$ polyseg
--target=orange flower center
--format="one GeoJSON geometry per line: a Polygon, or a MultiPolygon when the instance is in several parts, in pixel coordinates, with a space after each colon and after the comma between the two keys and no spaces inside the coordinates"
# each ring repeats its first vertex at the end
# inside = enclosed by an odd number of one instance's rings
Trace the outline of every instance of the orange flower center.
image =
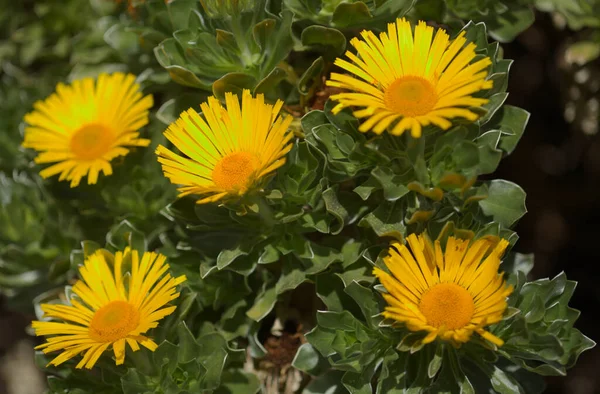
{"type": "Polygon", "coordinates": [[[112,301],[95,312],[89,327],[89,334],[92,339],[98,342],[114,342],[125,337],[131,332],[137,328],[139,324],[140,317],[139,313],[135,307],[126,301],[112,301]]]}
{"type": "Polygon", "coordinates": [[[72,135],[70,142],[70,149],[77,159],[86,160],[95,160],[100,158],[108,152],[115,142],[115,136],[113,131],[104,125],[96,123],[92,123],[83,126],[72,135]]]}
{"type": "Polygon", "coordinates": [[[256,155],[246,152],[235,152],[223,157],[216,165],[212,173],[212,179],[216,186],[225,190],[245,190],[250,182],[253,174],[258,166],[258,159],[256,155]]]}
{"type": "Polygon", "coordinates": [[[421,77],[411,76],[406,76],[397,79],[385,90],[384,101],[387,108],[406,117],[414,117],[428,114],[434,107],[438,100],[435,90],[431,83],[421,77]]]}
{"type": "Polygon", "coordinates": [[[473,298],[469,292],[464,288],[454,283],[440,283],[432,287],[423,294],[418,307],[427,320],[427,324],[437,328],[444,327],[450,330],[456,330],[464,327],[470,322],[474,312],[475,306],[473,298]]]}

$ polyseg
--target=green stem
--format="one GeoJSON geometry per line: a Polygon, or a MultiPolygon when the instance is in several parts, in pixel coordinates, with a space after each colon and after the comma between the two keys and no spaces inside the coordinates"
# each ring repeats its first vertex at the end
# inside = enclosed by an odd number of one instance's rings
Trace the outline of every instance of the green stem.
{"type": "Polygon", "coordinates": [[[252,52],[249,47],[241,26],[239,17],[231,16],[230,19],[231,30],[241,51],[241,61],[245,68],[249,67],[253,65],[252,52]]]}
{"type": "Polygon", "coordinates": [[[275,226],[276,222],[273,211],[263,196],[257,195],[252,195],[248,200],[249,204],[256,205],[258,209],[257,212],[263,221],[269,228],[273,228],[275,226]]]}
{"type": "Polygon", "coordinates": [[[407,153],[409,158],[413,164],[416,179],[425,186],[429,183],[429,174],[426,163],[425,156],[425,152],[426,138],[424,134],[419,138],[414,138],[408,133],[406,133],[407,145],[407,153]]]}

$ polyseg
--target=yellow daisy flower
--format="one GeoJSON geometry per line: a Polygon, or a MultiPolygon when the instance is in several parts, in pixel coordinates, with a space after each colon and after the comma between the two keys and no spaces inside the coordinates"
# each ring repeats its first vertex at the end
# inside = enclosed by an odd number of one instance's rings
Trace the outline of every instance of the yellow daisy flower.
{"type": "Polygon", "coordinates": [[[362,40],[355,38],[351,41],[359,56],[347,51],[346,55],[353,63],[337,58],[335,64],[359,78],[333,72],[326,85],[351,90],[351,92],[332,95],[331,99],[339,102],[333,109],[334,114],[346,107],[365,107],[353,113],[358,118],[369,118],[358,128],[362,132],[373,131],[379,135],[396,121],[390,132],[394,135],[400,135],[406,130],[410,130],[413,137],[419,138],[423,127],[432,124],[446,130],[452,125],[449,119],[460,116],[474,122],[479,116],[465,107],[484,105],[489,100],[470,96],[480,91],[492,88],[492,81],[486,79],[491,60],[487,57],[471,63],[476,56],[474,43],[467,43],[464,30],[452,42],[444,29],[438,29],[434,37],[434,29],[421,20],[416,27],[413,38],[411,24],[403,18],[389,24],[387,33],[381,33],[378,38],[372,31],[361,31],[362,40]]]}
{"type": "Polygon", "coordinates": [[[35,163],[57,163],[39,172],[44,179],[60,173],[60,180],[71,180],[71,187],[76,187],[80,182],[81,178],[87,175],[89,184],[96,184],[100,170],[106,175],[112,175],[111,159],[129,154],[128,146],[148,146],[151,140],[139,138],[138,130],[148,123],[148,113],[153,104],[152,95],[143,96],[133,74],[116,73],[111,75],[101,74],[95,82],[91,77],[75,81],[70,85],[58,84],[56,91],[46,99],[35,103],[33,111],[25,116],[26,127],[23,147],[34,149],[41,152],[35,159],[35,163]]]}
{"type": "Polygon", "coordinates": [[[285,118],[278,116],[283,104],[280,100],[274,105],[265,104],[263,95],[259,94],[256,98],[252,97],[249,90],[243,90],[241,109],[237,95],[226,92],[226,110],[215,97],[210,97],[207,103],[201,103],[202,117],[193,108],[183,112],[175,123],[170,125],[165,135],[187,158],[174,153],[162,145],[156,151],[166,177],[170,179],[172,183],[182,185],[179,189],[180,197],[191,194],[207,196],[197,201],[199,204],[217,201],[227,196],[240,196],[259,183],[260,179],[285,163],[285,156],[293,146],[289,142],[292,136],[288,129],[293,117],[285,118]]]}
{"type": "Polygon", "coordinates": [[[501,257],[509,243],[503,239],[487,254],[493,243],[484,239],[477,240],[469,246],[469,241],[449,237],[444,254],[438,240],[433,246],[427,236],[411,234],[407,239],[410,249],[399,243],[394,243],[384,261],[392,275],[378,268],[374,268],[374,274],[388,291],[382,295],[388,304],[383,313],[384,317],[404,323],[409,330],[429,332],[421,342],[428,343],[433,341],[438,337],[457,346],[468,341],[474,332],[498,346],[504,344],[501,339],[484,330],[485,326],[497,323],[501,320],[507,307],[506,297],[513,291],[512,285],[507,287],[502,275],[498,273],[501,257]]]}
{"type": "Polygon", "coordinates": [[[83,357],[75,368],[92,368],[102,354],[112,346],[117,366],[124,363],[126,342],[134,352],[139,350],[141,345],[153,351],[159,346],[151,339],[142,335],[152,328],[157,327],[158,321],[174,312],[176,306],[164,306],[179,296],[175,287],[186,280],[185,276],[174,278],[169,274],[165,274],[169,268],[165,256],[150,252],[144,253],[140,261],[138,251],[127,249],[123,252],[117,252],[114,258],[114,265],[111,269],[103,251],[98,251],[89,257],[79,271],[82,279],[73,286],[72,291],[76,296],[70,300],[71,305],[42,304],[41,309],[45,312],[45,317],[59,319],[66,322],[35,321],[31,324],[37,335],[50,336],[45,343],[37,347],[45,353],[61,350],[63,352],[48,364],[57,366],[81,353],[83,357]],[[122,270],[124,263],[128,259],[131,264],[131,274],[124,274],[122,270]]]}

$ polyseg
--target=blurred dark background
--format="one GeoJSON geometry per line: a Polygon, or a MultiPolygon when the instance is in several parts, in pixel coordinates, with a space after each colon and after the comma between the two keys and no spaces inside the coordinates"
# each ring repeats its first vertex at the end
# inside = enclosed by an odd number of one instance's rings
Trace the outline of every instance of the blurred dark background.
{"type": "MultiPolygon", "coordinates": [[[[529,124],[519,146],[514,153],[503,161],[495,177],[514,181],[523,187],[527,193],[528,214],[520,221],[516,229],[520,237],[516,250],[523,253],[535,253],[535,266],[532,278],[552,277],[566,270],[569,279],[580,282],[570,305],[583,313],[575,326],[596,341],[600,340],[600,330],[596,324],[600,306],[600,287],[596,280],[600,279],[600,139],[598,135],[600,98],[600,58],[583,66],[570,64],[565,58],[566,47],[578,34],[565,29],[559,29],[549,15],[537,13],[535,24],[511,43],[503,45],[506,58],[514,59],[509,82],[509,103],[524,108],[531,113],[529,124]]],[[[0,309],[0,393],[23,394],[39,394],[41,380],[33,379],[29,387],[23,379],[25,368],[32,370],[31,342],[26,340],[25,327],[29,322],[29,318],[0,309]],[[21,391],[13,392],[6,381],[8,376],[19,376],[21,391]]],[[[563,378],[549,378],[547,393],[590,394],[600,392],[600,347],[582,354],[577,365],[563,378]]]]}
{"type": "MultiPolygon", "coordinates": [[[[522,186],[527,193],[527,215],[521,219],[516,228],[520,238],[515,250],[524,253],[535,253],[535,265],[532,278],[553,277],[564,270],[569,279],[579,282],[570,305],[582,312],[576,327],[597,342],[600,338],[600,330],[597,323],[600,310],[600,287],[597,281],[600,277],[600,146],[598,104],[600,97],[600,58],[583,66],[571,65],[565,60],[566,48],[576,34],[567,30],[559,30],[550,15],[537,13],[535,24],[510,44],[503,45],[506,58],[515,59],[510,74],[508,103],[525,109],[531,113],[531,118],[521,141],[514,153],[502,161],[496,177],[513,181],[522,186]]],[[[600,392],[600,348],[597,347],[582,354],[577,364],[565,378],[549,378],[547,393],[589,394],[600,392]]]]}

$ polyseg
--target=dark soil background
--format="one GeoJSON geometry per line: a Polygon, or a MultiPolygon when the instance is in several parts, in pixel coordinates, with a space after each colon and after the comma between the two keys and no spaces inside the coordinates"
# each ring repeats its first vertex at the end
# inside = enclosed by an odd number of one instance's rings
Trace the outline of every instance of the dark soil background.
{"type": "MultiPolygon", "coordinates": [[[[495,176],[516,182],[527,192],[527,215],[518,222],[516,230],[520,237],[515,250],[524,253],[535,253],[535,265],[531,278],[553,277],[564,270],[569,279],[579,282],[570,305],[582,312],[576,327],[597,343],[600,339],[598,316],[600,309],[600,287],[597,281],[600,277],[600,135],[586,135],[578,123],[568,124],[563,115],[567,98],[580,95],[578,102],[582,104],[594,94],[600,100],[600,93],[596,87],[600,79],[600,59],[586,66],[583,72],[576,76],[581,69],[577,67],[567,67],[563,59],[565,46],[576,33],[557,30],[548,14],[538,14],[534,25],[510,44],[504,45],[505,57],[515,61],[510,73],[508,102],[530,111],[531,117],[523,138],[514,153],[503,161],[495,176]],[[587,81],[580,76],[588,74],[587,81]]],[[[548,394],[590,394],[600,392],[600,346],[582,354],[576,366],[570,370],[566,378],[548,378],[548,394]]]]}
{"type": "MultiPolygon", "coordinates": [[[[538,13],[536,23],[512,43],[504,46],[506,58],[514,59],[509,85],[509,103],[527,109],[532,115],[525,133],[515,152],[503,161],[495,177],[513,181],[521,185],[527,193],[528,214],[520,221],[516,229],[520,237],[516,250],[523,253],[535,253],[534,278],[552,277],[566,270],[569,279],[580,282],[570,305],[583,313],[575,326],[596,341],[600,340],[600,330],[597,325],[600,308],[600,285],[596,282],[600,277],[600,136],[585,133],[579,121],[581,111],[576,113],[576,121],[570,125],[564,120],[564,108],[569,98],[575,99],[579,111],[593,95],[600,100],[600,59],[586,66],[584,72],[577,75],[581,68],[567,66],[563,59],[566,45],[576,33],[557,29],[548,15],[538,13]]],[[[600,346],[582,354],[578,363],[565,378],[548,378],[548,394],[591,394],[600,392],[600,346]]],[[[10,363],[15,343],[26,336],[24,329],[28,322],[27,318],[5,310],[0,310],[0,364],[10,363]]],[[[0,393],[17,394],[9,392],[0,367],[0,393]]],[[[24,383],[28,378],[20,374],[13,377],[24,383]]],[[[18,394],[39,394],[32,391],[23,391],[18,394]]]]}

